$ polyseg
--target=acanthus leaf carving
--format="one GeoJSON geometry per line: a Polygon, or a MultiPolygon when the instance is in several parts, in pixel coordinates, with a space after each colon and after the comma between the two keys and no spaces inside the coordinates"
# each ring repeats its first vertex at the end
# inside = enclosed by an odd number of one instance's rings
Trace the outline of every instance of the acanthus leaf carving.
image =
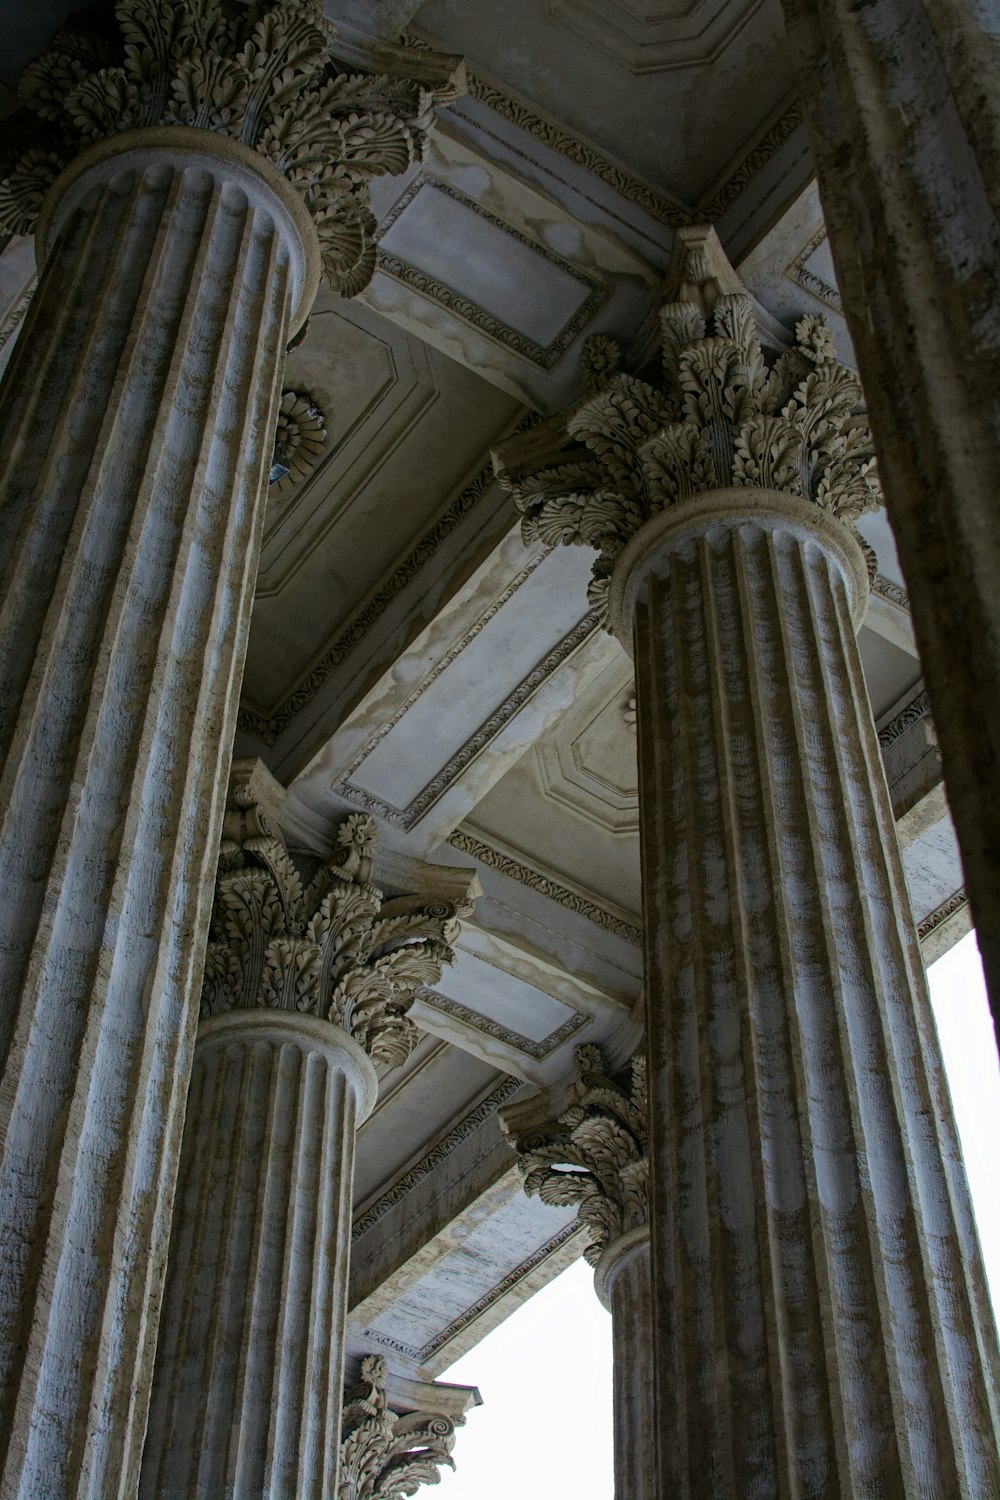
{"type": "Polygon", "coordinates": [[[367,185],[375,176],[401,173],[423,157],[435,106],[452,102],[465,87],[462,60],[438,57],[440,76],[431,84],[380,72],[343,71],[336,63],[335,29],[324,15],[321,0],[256,0],[255,4],[223,6],[216,0],[116,0],[117,38],[90,35],[66,27],[57,32],[46,51],[23,70],[19,97],[45,124],[38,141],[20,155],[0,181],[0,233],[31,233],[44,196],[62,168],[88,144],[130,130],[150,126],[186,126],[230,136],[265,157],[300,193],[318,231],[325,280],[348,297],[367,286],[375,267],[375,221],[367,206],[367,185]]]}
{"type": "Polygon", "coordinates": [[[337,853],[323,864],[305,889],[278,832],[254,800],[253,788],[245,784],[233,790],[221,849],[202,994],[203,1017],[238,1009],[273,1008],[318,1016],[344,1028],[376,1062],[396,1067],[406,1060],[419,1035],[408,1014],[418,988],[439,981],[444,965],[451,963],[462,917],[471,914],[472,901],[449,901],[430,896],[386,897],[371,879],[376,846],[376,824],[365,814],[350,815],[337,830],[337,853]]]}
{"type": "Polygon", "coordinates": [[[413,1412],[399,1415],[389,1407],[386,1391],[386,1362],[380,1355],[367,1355],[362,1359],[360,1384],[345,1395],[338,1477],[337,1500],[393,1500],[414,1495],[422,1485],[439,1483],[441,1466],[455,1467],[452,1457],[457,1425],[464,1423],[464,1417],[451,1418],[439,1413],[413,1412]]]}
{"type": "Polygon", "coordinates": [[[607,1246],[622,1234],[648,1222],[648,1181],[645,1059],[638,1054],[632,1059],[630,1085],[627,1091],[608,1075],[601,1048],[587,1043],[574,1050],[574,1079],[567,1092],[567,1102],[555,1117],[540,1124],[537,1119],[538,1100],[508,1106],[499,1113],[502,1129],[516,1151],[525,1191],[554,1206],[578,1205],[578,1221],[591,1232],[584,1256],[594,1266],[607,1246]]]}
{"type": "Polygon", "coordinates": [[[592,545],[598,552],[588,596],[591,607],[605,614],[611,575],[620,552],[647,521],[670,505],[713,490],[746,486],[799,496],[850,524],[882,501],[863,395],[857,376],[837,360],[832,336],[823,318],[805,317],[796,325],[794,343],[769,366],[759,340],[752,302],[723,256],[712,232],[692,231],[678,277],[680,296],[661,309],[662,385],[658,387],[621,370],[621,355],[603,335],[583,349],[583,399],[530,440],[514,437],[498,447],[493,460],[500,482],[513,493],[526,541],[592,545]]]}

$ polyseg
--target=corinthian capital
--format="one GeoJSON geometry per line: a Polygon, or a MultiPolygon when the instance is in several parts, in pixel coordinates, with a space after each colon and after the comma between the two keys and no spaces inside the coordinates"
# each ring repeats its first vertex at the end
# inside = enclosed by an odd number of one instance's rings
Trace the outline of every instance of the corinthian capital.
{"type": "Polygon", "coordinates": [[[415,895],[387,897],[370,880],[377,836],[374,820],[363,814],[349,816],[337,830],[337,853],[323,864],[305,887],[276,828],[258,802],[253,781],[235,786],[225,822],[201,1003],[203,1018],[235,1009],[270,1008],[309,1014],[342,1026],[375,1061],[398,1067],[418,1040],[417,1029],[407,1014],[417,988],[438,982],[443,966],[454,961],[453,947],[463,916],[471,915],[472,902],[415,895]]]}
{"type": "Polygon", "coordinates": [[[631,1085],[628,1092],[608,1076],[603,1055],[596,1045],[581,1045],[574,1053],[574,1079],[562,1096],[567,1104],[551,1119],[544,1116],[553,1103],[552,1091],[501,1110],[500,1125],[517,1153],[525,1191],[552,1205],[578,1205],[578,1221],[590,1229],[591,1237],[583,1256],[594,1266],[609,1242],[648,1222],[648,1162],[646,1152],[646,1083],[644,1058],[637,1055],[631,1061],[631,1085]]]}
{"type": "Polygon", "coordinates": [[[85,146],[118,133],[150,126],[192,127],[233,137],[268,160],[300,193],[318,228],[325,278],[346,297],[364,288],[375,269],[374,221],[367,206],[367,184],[375,175],[400,173],[421,156],[435,105],[454,101],[465,85],[461,59],[421,54],[418,79],[381,70],[395,62],[394,48],[380,48],[375,71],[338,67],[334,27],[324,18],[321,0],[257,0],[250,4],[224,4],[217,0],[119,0],[114,9],[118,34],[106,36],[64,28],[21,76],[20,97],[46,124],[36,143],[14,161],[0,183],[0,233],[30,233],[44,197],[56,176],[85,146]]]}
{"type": "Polygon", "coordinates": [[[605,336],[589,341],[584,353],[584,398],[570,410],[529,435],[512,438],[493,454],[501,482],[513,492],[526,541],[587,544],[599,549],[590,591],[591,606],[604,610],[614,562],[632,536],[658,512],[691,496],[736,486],[794,494],[849,522],[881,503],[871,438],[858,377],[836,359],[832,336],[823,319],[809,316],[797,323],[793,345],[769,364],[758,340],[753,306],[711,229],[680,230],[670,279],[672,299],[661,308],[662,379],[654,384],[621,371],[621,350],[605,336]]]}
{"type": "Polygon", "coordinates": [[[361,1384],[345,1396],[338,1478],[338,1500],[392,1500],[413,1495],[421,1485],[439,1483],[441,1465],[455,1468],[451,1456],[457,1429],[464,1417],[452,1418],[440,1413],[414,1412],[398,1416],[387,1404],[385,1360],[372,1354],[361,1361],[361,1384]]]}

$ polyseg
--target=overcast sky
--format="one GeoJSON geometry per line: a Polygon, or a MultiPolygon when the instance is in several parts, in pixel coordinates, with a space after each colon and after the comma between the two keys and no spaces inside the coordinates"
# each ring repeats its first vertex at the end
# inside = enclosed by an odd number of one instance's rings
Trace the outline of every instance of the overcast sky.
{"type": "MultiPolygon", "coordinates": [[[[448,1473],[428,1495],[440,1500],[611,1500],[613,1493],[611,1402],[611,1320],[594,1295],[591,1270],[581,1260],[539,1293],[449,1370],[443,1379],[479,1387],[485,1405],[471,1412],[455,1446],[456,1473],[448,1473]]],[[[972,933],[930,970],[931,992],[970,1179],[995,1307],[1000,1305],[1000,1201],[991,1180],[1000,1134],[1000,1075],[978,952],[972,933]]]]}

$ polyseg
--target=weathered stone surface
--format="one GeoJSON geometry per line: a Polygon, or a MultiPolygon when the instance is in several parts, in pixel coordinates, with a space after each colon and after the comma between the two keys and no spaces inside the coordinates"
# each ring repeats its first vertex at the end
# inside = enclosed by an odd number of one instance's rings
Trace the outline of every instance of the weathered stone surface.
{"type": "Polygon", "coordinates": [[[0,483],[2,490],[0,641],[0,880],[4,893],[0,1202],[0,1383],[3,1389],[0,1489],[6,1497],[109,1496],[134,1492],[196,1012],[190,1001],[204,952],[229,753],[252,598],[282,354],[292,320],[301,321],[317,248],[291,189],[237,143],[178,131],[171,148],[138,133],[76,162],[47,208],[39,235],[48,260],[0,395],[0,483]]]}
{"type": "Polygon", "coordinates": [[[615,1500],[656,1500],[658,1483],[656,1459],[656,1407],[654,1399],[653,1305],[649,1226],[637,1226],[608,1244],[595,1268],[595,1286],[599,1296],[612,1315],[613,1365],[613,1415],[615,1483],[615,1500]]]}
{"type": "Polygon", "coordinates": [[[1000,781],[1000,615],[996,582],[1000,569],[1000,531],[996,523],[996,488],[1000,462],[1000,159],[1000,38],[992,8],[967,1],[877,0],[860,6],[845,0],[783,0],[789,38],[797,55],[803,100],[842,299],[868,397],[889,512],[912,602],[913,620],[940,743],[949,800],[966,866],[966,878],[998,1031],[1000,1016],[1000,799],[982,794],[1000,781]]]}
{"type": "Polygon", "coordinates": [[[149,1426],[139,1494],[142,1500],[184,1500],[225,1494],[240,1500],[276,1495],[321,1500],[336,1493],[346,1285],[355,1130],[374,1103],[378,1080],[363,1050],[323,1019],[269,1009],[216,1016],[202,1023],[194,1065],[149,1426]]]}
{"type": "Polygon", "coordinates": [[[387,1478],[404,1452],[416,1477],[421,1459],[411,1449],[420,1425],[372,1411],[373,1422],[348,1443],[353,1465],[341,1485],[338,1464],[356,1130],[374,1107],[379,1087],[374,1062],[389,1068],[405,1060],[417,1034],[407,1014],[416,985],[436,982],[470,903],[406,895],[389,900],[371,881],[376,828],[366,815],[352,815],[340,826],[337,850],[304,886],[265,804],[275,786],[259,764],[238,762],[224,822],[176,1209],[139,1494],[142,1500],[264,1500],[285,1495],[301,1500],[371,1500],[394,1493],[387,1478]],[[369,1490],[364,1485],[382,1472],[368,1463],[380,1454],[387,1485],[369,1490]]]}
{"type": "Polygon", "coordinates": [[[862,553],[842,523],[789,496],[733,489],[690,501],[652,522],[623,555],[612,583],[612,619],[634,621],[642,807],[649,1049],[651,1184],[660,1493],[683,1495],[984,1495],[999,1487],[996,1343],[972,1216],[854,635],[868,585],[862,553]]]}

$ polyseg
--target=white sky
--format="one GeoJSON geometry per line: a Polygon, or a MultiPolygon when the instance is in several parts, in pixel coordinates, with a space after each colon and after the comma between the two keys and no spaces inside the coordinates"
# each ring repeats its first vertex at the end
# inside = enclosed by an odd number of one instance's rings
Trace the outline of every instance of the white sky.
{"type": "MultiPolygon", "coordinates": [[[[445,1470],[440,1485],[427,1493],[437,1500],[544,1500],[571,1495],[576,1500],[609,1500],[613,1493],[611,1401],[612,1350],[610,1317],[596,1300],[590,1268],[581,1260],[542,1290],[440,1378],[479,1387],[485,1404],[470,1413],[455,1447],[456,1473],[445,1470]]],[[[966,1161],[995,1306],[1000,1306],[1000,1199],[994,1190],[992,1169],[1000,1136],[1000,1074],[978,951],[972,933],[930,969],[931,992],[966,1161]]]]}

